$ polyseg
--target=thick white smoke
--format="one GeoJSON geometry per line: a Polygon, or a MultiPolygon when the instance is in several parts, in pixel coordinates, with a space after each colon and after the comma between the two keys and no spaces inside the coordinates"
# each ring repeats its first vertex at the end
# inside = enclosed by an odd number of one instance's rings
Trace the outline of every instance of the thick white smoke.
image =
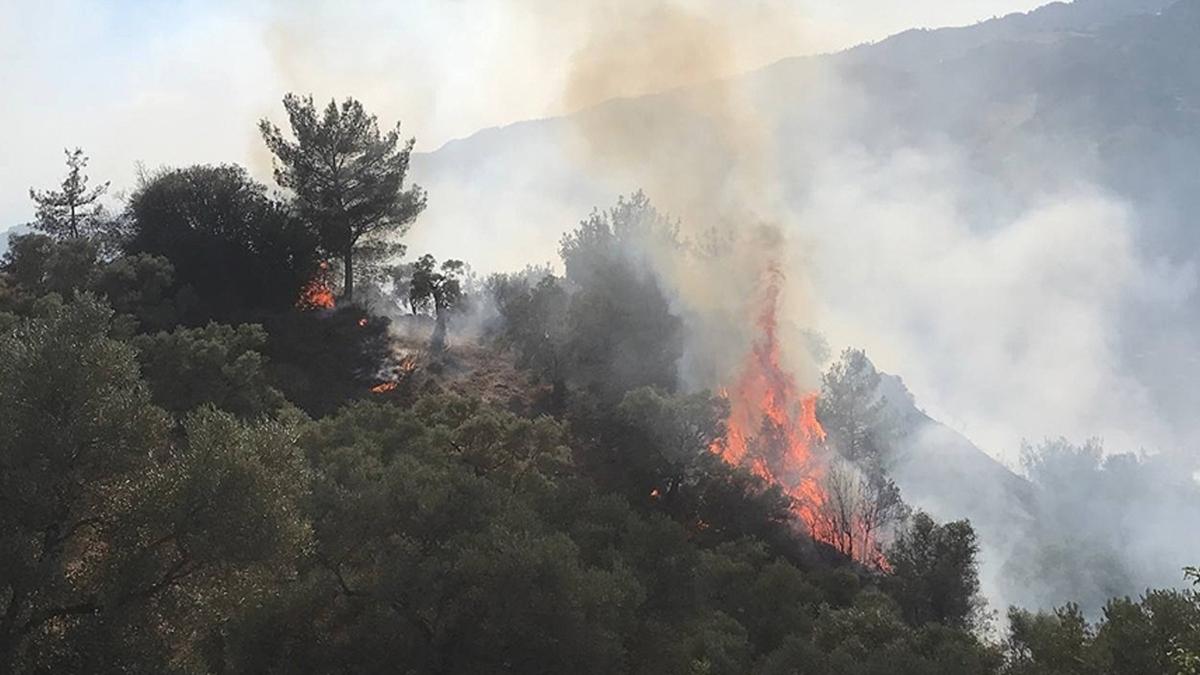
{"type": "Polygon", "coordinates": [[[820,165],[796,220],[811,231],[816,248],[811,257],[820,326],[832,343],[864,347],[882,370],[902,374],[921,406],[935,418],[961,431],[990,453],[1016,467],[1021,441],[1063,435],[1074,438],[1102,437],[1113,450],[1170,450],[1180,443],[1154,407],[1143,384],[1121,354],[1122,325],[1130,302],[1168,305],[1184,302],[1197,283],[1193,271],[1142,258],[1135,245],[1138,217],[1120,200],[1086,184],[1036,197],[1004,223],[987,223],[968,204],[970,178],[952,150],[906,150],[884,158],[848,153],[831,156],[820,165]]]}

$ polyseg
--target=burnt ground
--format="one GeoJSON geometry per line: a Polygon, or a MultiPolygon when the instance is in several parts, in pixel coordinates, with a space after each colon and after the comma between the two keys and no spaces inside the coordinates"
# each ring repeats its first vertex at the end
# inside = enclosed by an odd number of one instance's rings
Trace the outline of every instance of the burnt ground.
{"type": "Polygon", "coordinates": [[[435,353],[429,350],[429,339],[434,323],[420,316],[394,323],[393,342],[394,364],[390,372],[382,375],[373,393],[377,396],[408,402],[427,394],[450,393],[472,398],[521,414],[529,414],[537,409],[539,400],[545,400],[549,387],[536,382],[529,374],[518,369],[513,355],[492,345],[484,337],[450,334],[445,351],[435,353]]]}

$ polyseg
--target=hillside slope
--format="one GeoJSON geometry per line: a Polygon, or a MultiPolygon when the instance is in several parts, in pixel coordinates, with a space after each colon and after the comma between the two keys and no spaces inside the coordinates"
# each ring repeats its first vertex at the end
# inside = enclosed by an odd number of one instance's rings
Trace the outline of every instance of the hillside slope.
{"type": "MultiPolygon", "coordinates": [[[[846,187],[863,192],[852,204],[876,198],[881,187],[898,191],[904,216],[928,219],[913,208],[951,209],[948,217],[984,242],[1033,210],[1065,195],[1098,195],[1115,203],[1132,226],[1130,232],[1105,232],[1130,260],[1112,260],[1116,298],[1086,309],[1113,315],[1104,357],[1131,400],[1139,401],[1135,432],[1118,435],[1123,449],[1172,447],[1200,436],[1192,411],[1200,404],[1200,394],[1187,384],[1200,378],[1200,338],[1196,272],[1200,238],[1194,214],[1200,211],[1200,64],[1200,0],[1078,0],[960,28],[910,32],[834,55],[789,59],[724,83],[605,103],[572,116],[530,121],[484,131],[414,158],[414,178],[430,191],[429,208],[411,234],[411,249],[464,258],[483,271],[518,268],[532,262],[555,262],[559,235],[594,208],[613,204],[617,195],[643,188],[670,213],[685,210],[651,187],[697,171],[695,146],[711,156],[710,175],[738,165],[710,142],[714,121],[693,103],[717,92],[743,98],[774,141],[763,194],[779,196],[773,207],[799,246],[814,240],[854,255],[901,256],[905,249],[866,250],[853,240],[865,234],[834,222],[812,204],[837,203],[846,187]],[[658,135],[643,159],[619,167],[593,161],[580,130],[597,127],[658,135]]],[[[858,291],[846,275],[899,266],[897,261],[828,259],[817,253],[816,264],[829,269],[813,281],[818,299],[852,314],[845,301],[858,291]]],[[[886,200],[849,218],[890,217],[893,205],[886,200]]],[[[1070,253],[1077,248],[1071,240],[1042,242],[1070,253]]],[[[911,236],[938,246],[938,229],[911,236]]],[[[1077,435],[1113,431],[1086,427],[1060,431],[1077,435]]],[[[1106,249],[1082,257],[1115,254],[1106,249]]]]}

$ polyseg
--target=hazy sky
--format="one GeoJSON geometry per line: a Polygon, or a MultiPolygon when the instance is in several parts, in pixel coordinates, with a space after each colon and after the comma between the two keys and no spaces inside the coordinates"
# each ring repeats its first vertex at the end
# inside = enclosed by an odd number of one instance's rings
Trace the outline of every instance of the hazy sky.
{"type": "MultiPolygon", "coordinates": [[[[131,186],[139,161],[148,167],[227,161],[244,163],[264,179],[269,165],[254,123],[264,115],[280,116],[279,98],[287,91],[310,92],[321,98],[355,95],[389,123],[400,118],[423,152],[483,127],[563,112],[561,85],[574,51],[598,22],[627,20],[640,0],[565,2],[557,0],[394,0],[298,1],[0,0],[0,230],[32,217],[27,188],[52,186],[62,175],[62,148],[80,146],[90,155],[93,179],[112,181],[115,191],[131,186]]],[[[747,70],[787,56],[834,50],[912,27],[961,24],[1035,6],[1037,0],[925,0],[900,4],[886,0],[680,0],[681,4],[733,26],[740,37],[734,69],[747,70]]]]}

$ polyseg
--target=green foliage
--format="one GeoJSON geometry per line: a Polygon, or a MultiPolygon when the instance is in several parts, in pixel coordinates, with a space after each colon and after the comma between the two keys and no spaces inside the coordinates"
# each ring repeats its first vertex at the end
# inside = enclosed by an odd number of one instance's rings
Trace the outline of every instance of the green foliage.
{"type": "Polygon", "coordinates": [[[370,388],[378,382],[379,374],[388,371],[392,356],[387,319],[369,315],[351,304],[330,312],[289,312],[263,317],[263,324],[269,336],[263,354],[268,360],[267,369],[273,385],[279,388],[288,400],[313,416],[322,416],[333,412],[346,402],[369,395],[370,388]]]}
{"type": "Polygon", "coordinates": [[[764,543],[751,539],[740,539],[722,544],[702,554],[698,570],[700,590],[724,613],[736,619],[744,628],[749,643],[755,646],[760,653],[769,653],[780,647],[790,635],[809,634],[814,630],[816,617],[824,600],[822,592],[796,567],[772,556],[764,543]]]}
{"type": "Polygon", "coordinates": [[[126,663],[153,670],[183,667],[194,655],[194,635],[213,626],[282,571],[304,544],[308,529],[295,513],[307,471],[287,429],[275,425],[244,427],[227,415],[208,410],[189,417],[181,441],[171,442],[165,413],[153,406],[139,375],[133,349],[106,336],[112,311],[87,296],[73,303],[46,306],[44,317],[24,319],[0,337],[0,474],[0,597],[6,606],[0,621],[0,670],[108,670],[126,663]]]}
{"type": "Polygon", "coordinates": [[[211,405],[248,420],[277,412],[284,403],[283,395],[269,384],[261,351],[267,341],[267,335],[260,326],[244,324],[236,327],[211,323],[205,327],[193,329],[178,328],[171,332],[137,336],[131,343],[137,348],[143,375],[148,382],[156,404],[176,414],[181,414],[204,405],[211,405]]]}
{"type": "Polygon", "coordinates": [[[842,459],[832,461],[822,481],[827,498],[817,511],[818,527],[828,534],[827,540],[843,555],[862,558],[881,555],[879,541],[887,539],[909,514],[909,508],[902,500],[899,488],[886,474],[890,448],[898,433],[898,420],[893,418],[881,389],[881,377],[862,350],[846,349],[822,377],[822,387],[817,402],[817,415],[827,435],[824,443],[842,459]]]}
{"type": "MultiPolygon", "coordinates": [[[[1196,591],[1150,591],[1139,600],[1112,599],[1094,626],[1075,605],[1042,615],[1013,610],[1005,652],[973,635],[979,605],[975,534],[965,521],[939,525],[921,513],[896,537],[883,575],[849,564],[834,568],[796,527],[790,498],[747,470],[731,467],[710,449],[724,434],[729,403],[708,393],[675,392],[683,328],[656,276],[656,258],[679,251],[677,228],[638,193],[592,215],[562,239],[563,279],[541,269],[488,281],[501,324],[492,335],[552,390],[548,416],[524,417],[454,394],[366,401],[393,356],[387,322],[344,302],[337,310],[296,312],[296,293],[321,262],[318,251],[340,258],[351,298],[356,265],[380,264],[400,252],[395,242],[425,205],[420,188],[403,186],[412,145],[378,126],[354,99],[318,113],[311,98],[286,97],[294,142],[264,120],[260,130],[277,159],[276,179],[294,192],[296,215],[236,166],[200,166],[160,173],[144,181],[129,202],[126,256],[109,256],[78,151],[61,192],[34,193],[46,234],[13,237],[0,273],[0,672],[540,672],[1080,675],[1200,672],[1200,605],[1196,591]],[[212,317],[262,324],[214,323],[212,317]]],[[[842,460],[830,467],[829,506],[876,524],[899,499],[884,462],[894,425],[879,394],[880,377],[862,352],[847,350],[824,378],[819,416],[842,460]]],[[[409,267],[408,301],[438,317],[437,348],[470,280],[464,263],[425,256],[409,267]]],[[[1101,465],[1091,446],[1081,451],[1029,456],[1033,479],[1052,482],[1101,465]]],[[[1113,485],[1139,473],[1117,460],[1104,460],[1113,485]]]]}
{"type": "Polygon", "coordinates": [[[889,418],[886,400],[879,391],[881,377],[862,350],[846,349],[822,377],[821,394],[817,402],[817,415],[828,435],[828,443],[845,457],[874,473],[881,471],[888,444],[895,432],[896,421],[889,418]]]}
{"type": "Polygon", "coordinates": [[[1005,672],[1011,675],[1130,675],[1146,673],[1161,673],[1165,675],[1186,675],[1197,670],[1200,659],[1200,595],[1193,591],[1149,591],[1137,602],[1127,598],[1116,598],[1106,603],[1101,620],[1095,625],[1089,624],[1077,605],[1069,604],[1050,613],[1032,613],[1014,608],[1009,613],[1011,635],[1008,645],[1011,660],[1005,672]]]}
{"type": "Polygon", "coordinates": [[[976,557],[979,549],[974,530],[967,521],[938,524],[924,512],[918,512],[911,520],[908,527],[898,534],[886,556],[892,568],[886,586],[899,604],[907,620],[917,626],[932,622],[956,628],[971,628],[978,617],[980,599],[976,557]]]}
{"type": "Polygon", "coordinates": [[[360,102],[348,97],[340,106],[333,100],[319,114],[312,98],[288,94],[283,100],[295,141],[287,139],[277,126],[264,119],[259,126],[266,145],[276,157],[275,176],[280,186],[293,191],[300,214],[317,228],[323,250],[341,261],[344,274],[343,295],[351,301],[354,296],[354,263],[359,245],[368,245],[385,237],[402,235],[425,207],[425,193],[417,186],[403,188],[415,140],[400,143],[399,125],[384,134],[380,132],[376,117],[365,112],[360,102]]]}
{"type": "Polygon", "coordinates": [[[851,606],[840,608],[822,607],[813,620],[815,630],[812,636],[794,635],[784,640],[780,647],[764,658],[757,673],[799,673],[820,675],[913,675],[979,673],[996,672],[1003,659],[998,651],[983,644],[970,634],[936,625],[914,627],[904,622],[892,601],[881,593],[861,593],[851,606]]]}
{"type": "Polygon", "coordinates": [[[546,270],[530,269],[526,275],[495,275],[488,280],[488,291],[500,316],[499,328],[495,336],[500,345],[516,352],[519,367],[530,369],[543,381],[551,384],[552,390],[548,408],[555,413],[563,413],[566,403],[569,365],[567,360],[569,295],[560,281],[546,270]]]}
{"type": "Polygon", "coordinates": [[[677,365],[682,353],[682,322],[671,311],[670,305],[655,275],[655,268],[648,256],[655,250],[667,250],[679,246],[676,236],[677,227],[656,211],[644,194],[639,192],[627,199],[622,197],[614,208],[606,212],[596,211],[563,237],[560,246],[567,282],[573,289],[569,314],[566,351],[573,380],[581,387],[611,404],[619,401],[624,392],[643,386],[653,386],[670,391],[677,385],[677,365]]]}
{"type": "Polygon", "coordinates": [[[107,221],[100,199],[107,190],[109,183],[105,183],[92,188],[88,187],[89,177],[84,173],[88,160],[80,148],[73,150],[64,150],[68,172],[58,190],[41,191],[30,189],[30,198],[37,204],[36,217],[32,224],[34,228],[58,240],[91,237],[100,233],[107,221]]]}
{"type": "Polygon", "coordinates": [[[1132,675],[1136,673],[1169,672],[1181,649],[1200,655],[1200,605],[1184,594],[1172,591],[1150,591],[1138,603],[1126,598],[1117,598],[1109,601],[1103,612],[1103,619],[1096,632],[1093,650],[1103,654],[1104,670],[1117,675],[1132,675]]]}
{"type": "Polygon", "coordinates": [[[445,345],[448,315],[456,309],[463,300],[462,276],[465,272],[465,264],[459,260],[445,260],[439,268],[434,257],[427,253],[413,264],[408,289],[408,303],[414,312],[433,310],[436,318],[436,326],[431,339],[431,349],[435,352],[444,351],[445,345]]]}
{"type": "MultiPolygon", "coordinates": [[[[687,529],[657,514],[640,515],[619,498],[599,494],[574,472],[563,444],[565,429],[549,419],[527,420],[457,397],[424,398],[408,411],[377,403],[358,403],[314,425],[303,440],[314,468],[312,496],[306,508],[314,525],[314,544],[303,571],[287,593],[255,605],[228,625],[214,668],[261,672],[389,669],[399,662],[414,672],[706,672],[710,673],[781,672],[806,664],[834,664],[812,672],[884,672],[881,664],[906,660],[916,665],[898,672],[994,672],[995,655],[966,634],[912,629],[885,600],[854,609],[835,609],[828,596],[799,569],[773,555],[763,543],[745,537],[710,547],[698,546],[687,529]],[[881,641],[891,649],[869,670],[837,670],[881,641]],[[818,660],[795,660],[797,652],[818,660]]],[[[659,407],[684,413],[688,403],[663,399],[659,407]]]]}
{"type": "Polygon", "coordinates": [[[76,291],[88,289],[99,269],[98,250],[95,244],[85,239],[73,238],[60,242],[49,236],[34,233],[10,237],[3,261],[3,268],[11,283],[21,289],[28,298],[35,299],[49,293],[56,293],[63,297],[71,297],[76,291]]]}
{"type": "Polygon", "coordinates": [[[628,392],[617,409],[618,419],[627,426],[630,434],[628,446],[640,449],[636,455],[629,458],[634,465],[629,470],[642,472],[652,479],[652,484],[637,486],[667,506],[673,504],[682,490],[700,480],[713,459],[710,446],[725,434],[724,421],[729,412],[726,400],[706,394],[668,396],[649,387],[628,392]]]}
{"type": "Polygon", "coordinates": [[[126,247],[128,252],[162,256],[172,264],[178,285],[192,289],[196,302],[190,320],[202,324],[211,319],[242,319],[263,311],[283,311],[293,306],[303,284],[315,274],[318,262],[316,236],[281,203],[268,196],[265,187],[251,178],[244,168],[235,165],[199,166],[167,170],[144,178],[128,202],[132,233],[126,247]]]}
{"type": "Polygon", "coordinates": [[[648,385],[670,392],[676,387],[678,362],[682,355],[682,327],[656,277],[651,253],[678,250],[677,226],[657,212],[641,191],[627,198],[622,197],[611,211],[595,211],[561,239],[560,250],[567,276],[558,280],[546,270],[532,268],[520,275],[501,275],[490,278],[487,286],[502,323],[495,335],[501,345],[515,350],[521,363],[554,388],[547,408],[559,414],[567,409],[569,390],[585,396],[584,405],[615,406],[626,392],[648,385]]]}
{"type": "Polygon", "coordinates": [[[771,486],[744,469],[731,466],[710,450],[712,442],[723,435],[728,402],[708,394],[665,394],[649,387],[629,392],[612,413],[595,412],[596,417],[580,421],[580,411],[576,411],[575,427],[596,431],[596,445],[579,452],[585,471],[607,490],[623,495],[634,505],[666,514],[686,527],[696,541],[710,546],[754,536],[768,543],[773,553],[798,562],[812,557],[805,540],[794,535],[790,500],[777,486],[771,486]]]}
{"type": "MultiPolygon", "coordinates": [[[[271,339],[258,327],[218,325],[138,336],[128,345],[112,338],[112,312],[88,295],[65,305],[52,293],[7,328],[0,345],[0,418],[9,434],[0,442],[4,595],[16,607],[0,627],[3,663],[20,669],[275,672],[379,671],[402,665],[413,672],[855,673],[999,673],[1001,655],[964,630],[974,576],[974,538],[966,523],[937,526],[920,515],[891,552],[894,572],[878,590],[851,569],[829,571],[796,546],[788,499],[749,473],[728,466],[708,449],[723,431],[726,403],[718,398],[639,388],[576,428],[602,431],[581,447],[561,421],[525,418],[458,396],[423,397],[407,408],[376,402],[353,402],[335,415],[296,427],[265,380],[261,356],[271,339]],[[152,404],[151,394],[183,419],[173,433],[167,415],[152,404]],[[139,379],[138,358],[151,386],[139,379]]],[[[1197,622],[1194,595],[1163,593],[1111,605],[1104,626],[1094,630],[1079,621],[1015,618],[1010,673],[1131,672],[1190,662],[1197,622]],[[1058,670],[1062,650],[1101,670],[1058,670]]],[[[310,325],[360,331],[359,315],[342,310],[310,325]]],[[[331,333],[311,343],[347,350],[356,335],[331,333]]]]}
{"type": "MultiPolygon", "coordinates": [[[[850,558],[882,556],[879,541],[887,539],[909,514],[909,507],[904,503],[897,485],[888,477],[887,470],[890,449],[898,433],[899,420],[894,419],[881,388],[881,376],[862,350],[845,349],[823,375],[820,395],[816,403],[816,415],[827,434],[824,444],[842,459],[830,462],[822,482],[827,498],[817,511],[818,527],[828,534],[827,540],[840,553],[850,558]]],[[[817,341],[818,337],[809,336],[810,341],[817,341]]],[[[810,348],[820,350],[818,343],[810,348]]]]}
{"type": "Polygon", "coordinates": [[[1041,673],[1069,675],[1097,672],[1096,665],[1088,662],[1087,646],[1092,636],[1086,620],[1077,605],[1067,605],[1048,614],[1043,613],[1035,614],[1016,609],[1009,611],[1010,636],[1008,648],[1011,660],[1009,672],[1032,675],[1041,673]]]}
{"type": "Polygon", "coordinates": [[[73,238],[57,241],[39,234],[13,236],[1,266],[11,291],[0,303],[19,313],[28,314],[37,300],[52,293],[64,299],[85,291],[102,296],[119,314],[119,321],[128,331],[161,329],[172,326],[180,314],[180,307],[188,307],[188,297],[173,293],[173,268],[165,258],[146,255],[126,256],[107,261],[99,259],[97,244],[87,239],[73,238]]]}
{"type": "MultiPolygon", "coordinates": [[[[625,569],[585,564],[571,538],[544,526],[533,505],[535,495],[543,494],[562,459],[561,430],[548,421],[531,421],[488,410],[460,398],[428,402],[407,413],[380,404],[359,404],[316,426],[305,440],[317,475],[310,508],[317,537],[308,582],[326,587],[322,610],[306,615],[305,626],[269,645],[241,630],[233,634],[255,646],[232,657],[253,659],[257,668],[303,665],[316,672],[330,669],[377,670],[401,662],[417,672],[513,671],[583,669],[585,673],[618,670],[622,654],[620,626],[629,620],[638,589],[625,569]]],[[[284,623],[301,621],[291,610],[306,610],[310,597],[295,607],[263,608],[285,612],[284,623]]],[[[277,620],[260,618],[244,630],[261,629],[277,620]]]]}
{"type": "Polygon", "coordinates": [[[560,243],[560,252],[568,279],[583,288],[600,282],[612,274],[613,267],[624,267],[643,275],[654,271],[651,256],[658,252],[665,252],[678,247],[678,225],[657,211],[643,192],[639,191],[627,197],[619,197],[616,205],[608,211],[595,210],[572,231],[565,234],[560,243]]]}
{"type": "Polygon", "coordinates": [[[1037,490],[1037,500],[1033,503],[1035,519],[1029,535],[1018,541],[1028,552],[1015,558],[1025,563],[1005,570],[1007,576],[1030,586],[1052,588],[1076,601],[1090,618],[1098,615],[1109,598],[1138,592],[1137,570],[1165,579],[1177,574],[1181,556],[1188,555],[1188,537],[1169,538],[1151,555],[1146,555],[1146,525],[1200,522],[1200,485],[1191,477],[1191,469],[1182,467],[1167,454],[1155,455],[1107,452],[1096,438],[1077,444],[1061,438],[1022,448],[1022,466],[1037,490]]]}
{"type": "Polygon", "coordinates": [[[181,317],[189,314],[195,303],[194,296],[188,292],[178,293],[174,291],[174,268],[166,258],[147,254],[135,254],[117,258],[103,266],[93,286],[95,292],[103,296],[119,315],[127,318],[139,331],[163,330],[174,326],[181,317]]]}
{"type": "Polygon", "coordinates": [[[388,371],[392,355],[388,332],[388,319],[372,316],[350,304],[325,315],[319,312],[289,312],[264,318],[264,324],[269,336],[264,352],[272,382],[288,400],[312,416],[319,417],[333,412],[347,402],[367,396],[382,372],[388,371]]]}

